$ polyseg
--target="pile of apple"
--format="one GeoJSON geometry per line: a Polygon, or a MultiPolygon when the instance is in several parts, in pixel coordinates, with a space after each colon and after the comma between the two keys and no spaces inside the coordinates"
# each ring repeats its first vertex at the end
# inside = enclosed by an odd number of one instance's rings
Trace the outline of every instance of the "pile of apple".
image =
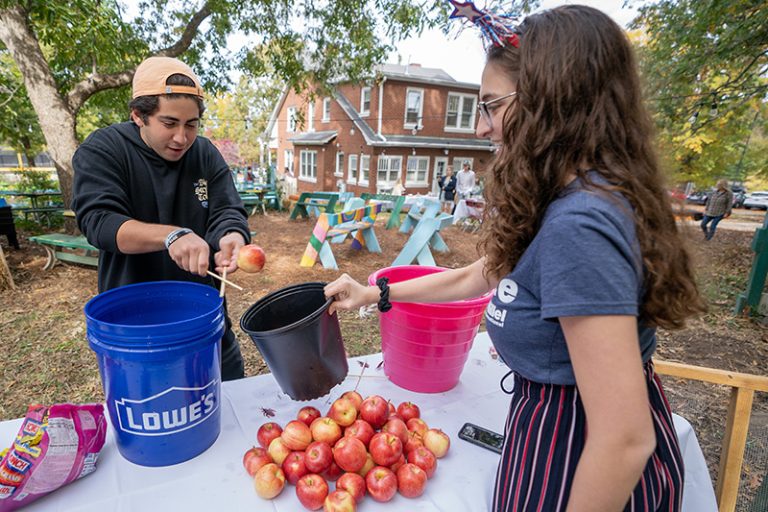
{"type": "Polygon", "coordinates": [[[408,498],[418,497],[424,492],[427,481],[436,472],[437,460],[446,454],[450,446],[450,437],[439,429],[429,427],[420,416],[420,408],[412,402],[404,402],[396,406],[377,394],[364,398],[355,391],[347,391],[332,403],[325,417],[316,407],[306,406],[300,409],[295,420],[290,421],[283,427],[274,422],[263,423],[256,432],[259,446],[248,449],[243,458],[244,468],[253,477],[256,493],[262,498],[271,499],[279,495],[287,482],[296,486],[296,495],[305,509],[337,512],[353,512],[367,493],[378,502],[388,502],[398,492],[408,498]],[[335,481],[335,490],[331,492],[328,481],[335,481]]]}

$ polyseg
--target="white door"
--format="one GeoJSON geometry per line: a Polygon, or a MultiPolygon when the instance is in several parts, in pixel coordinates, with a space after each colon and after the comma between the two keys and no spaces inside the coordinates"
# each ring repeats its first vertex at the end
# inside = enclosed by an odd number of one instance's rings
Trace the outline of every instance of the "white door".
{"type": "Polygon", "coordinates": [[[438,183],[438,178],[445,174],[448,163],[448,157],[436,157],[435,160],[433,176],[431,193],[436,196],[439,196],[440,191],[438,183]]]}

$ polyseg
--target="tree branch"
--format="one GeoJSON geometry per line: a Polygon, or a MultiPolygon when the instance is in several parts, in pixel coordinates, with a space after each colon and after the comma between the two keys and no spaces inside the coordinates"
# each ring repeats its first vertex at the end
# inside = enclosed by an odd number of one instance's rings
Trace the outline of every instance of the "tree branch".
{"type": "MultiPolygon", "coordinates": [[[[80,109],[87,99],[97,92],[108,89],[117,88],[129,84],[136,68],[132,68],[118,73],[107,74],[95,73],[75,85],[67,95],[67,103],[71,111],[75,113],[80,109]]],[[[151,56],[177,57],[187,50],[196,36],[200,25],[212,13],[207,1],[191,18],[178,41],[169,47],[157,51],[151,56]]]]}

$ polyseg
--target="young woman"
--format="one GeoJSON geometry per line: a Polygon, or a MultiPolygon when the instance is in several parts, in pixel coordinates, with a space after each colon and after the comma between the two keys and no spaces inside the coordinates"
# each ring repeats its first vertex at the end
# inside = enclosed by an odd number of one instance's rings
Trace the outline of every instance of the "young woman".
{"type": "Polygon", "coordinates": [[[388,286],[364,287],[345,275],[326,286],[326,295],[336,297],[332,309],[350,309],[376,302],[386,310],[386,301],[431,302],[460,300],[495,289],[489,309],[505,310],[505,323],[486,316],[487,332],[515,379],[501,384],[512,395],[505,431],[506,438],[495,484],[494,511],[559,511],[680,510],[684,471],[670,411],[651,361],[656,344],[655,327],[680,328],[686,317],[703,310],[687,253],[681,242],[653,150],[651,124],[642,102],[638,74],[629,42],[620,27],[604,14],[589,7],[569,5],[527,17],[518,27],[503,26],[507,18],[497,18],[482,77],[477,134],[494,142],[500,148],[487,176],[485,220],[479,247],[486,256],[466,267],[388,286]]]}

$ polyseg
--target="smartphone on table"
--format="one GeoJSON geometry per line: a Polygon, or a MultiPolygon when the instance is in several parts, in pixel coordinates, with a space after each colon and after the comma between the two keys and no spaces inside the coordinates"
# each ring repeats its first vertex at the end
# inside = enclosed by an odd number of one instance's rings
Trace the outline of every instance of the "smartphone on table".
{"type": "Polygon", "coordinates": [[[487,449],[496,453],[501,454],[504,440],[504,436],[498,433],[471,423],[465,423],[460,430],[458,434],[460,438],[476,445],[487,449]]]}

